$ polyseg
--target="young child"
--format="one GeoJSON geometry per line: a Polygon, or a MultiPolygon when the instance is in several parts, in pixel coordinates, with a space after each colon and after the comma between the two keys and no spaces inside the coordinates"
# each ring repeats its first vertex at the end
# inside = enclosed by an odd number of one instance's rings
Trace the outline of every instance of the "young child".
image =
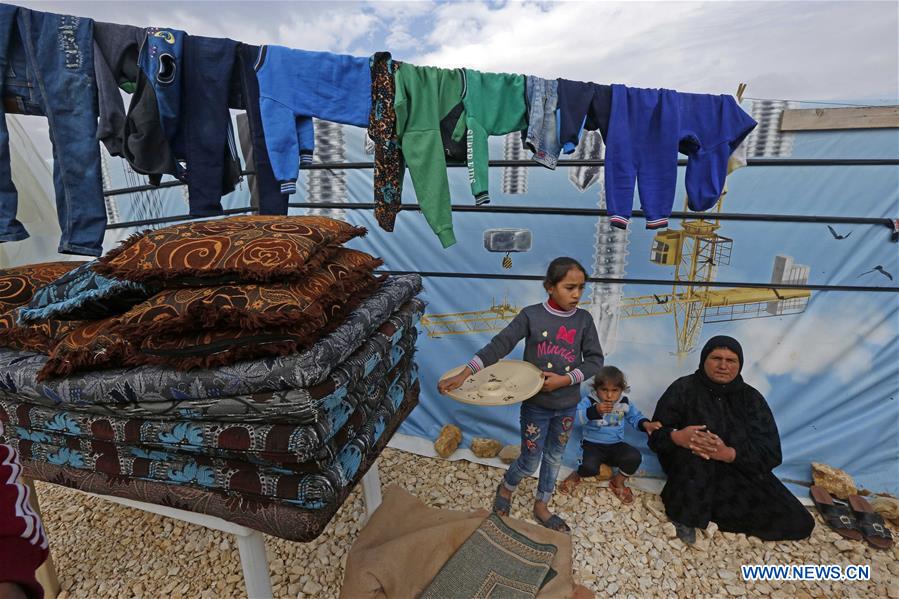
{"type": "Polygon", "coordinates": [[[605,366],[596,374],[591,392],[579,402],[577,409],[577,422],[584,427],[582,446],[583,454],[580,467],[569,475],[560,486],[560,492],[571,493],[584,477],[596,476],[599,472],[601,464],[617,467],[618,471],[610,481],[609,488],[622,503],[629,504],[635,501],[632,492],[626,485],[626,479],[636,472],[642,460],[639,450],[623,441],[625,420],[636,429],[650,434],[662,426],[661,422],[651,422],[622,394],[629,390],[623,371],[613,366],[605,366]]]}
{"type": "Polygon", "coordinates": [[[522,443],[520,458],[510,466],[496,492],[493,507],[495,512],[502,516],[509,515],[512,494],[522,479],[540,467],[537,491],[533,512],[536,519],[545,527],[565,532],[571,530],[562,518],[550,512],[547,505],[552,497],[563,453],[568,440],[579,398],[579,384],[599,371],[604,361],[596,328],[589,312],[576,308],[585,287],[586,270],[573,258],[561,257],[551,261],[543,284],[549,296],[543,303],[526,307],[471,360],[464,372],[437,383],[441,394],[459,387],[472,374],[495,363],[512,351],[521,339],[525,339],[524,359],[543,370],[544,384],[541,392],[521,404],[520,419],[522,443]]]}

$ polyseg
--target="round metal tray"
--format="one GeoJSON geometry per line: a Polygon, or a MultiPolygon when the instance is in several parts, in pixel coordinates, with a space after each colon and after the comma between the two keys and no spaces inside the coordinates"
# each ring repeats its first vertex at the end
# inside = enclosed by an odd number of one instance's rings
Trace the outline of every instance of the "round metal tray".
{"type": "MultiPolygon", "coordinates": [[[[502,360],[468,377],[460,387],[446,394],[456,401],[475,405],[488,406],[508,405],[522,402],[536,395],[543,388],[544,378],[541,370],[529,362],[518,360],[502,360]]],[[[466,366],[453,369],[443,374],[441,380],[460,373],[466,366]]]]}

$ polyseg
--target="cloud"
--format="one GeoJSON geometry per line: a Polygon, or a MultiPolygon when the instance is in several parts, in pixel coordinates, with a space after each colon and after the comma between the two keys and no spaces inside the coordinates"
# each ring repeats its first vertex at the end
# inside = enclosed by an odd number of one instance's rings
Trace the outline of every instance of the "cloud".
{"type": "Polygon", "coordinates": [[[631,389],[629,397],[647,416],[651,415],[658,399],[674,380],[695,371],[694,356],[679,357],[673,353],[674,336],[670,317],[650,318],[624,319],[619,324],[618,344],[615,354],[607,358],[607,364],[616,366],[624,372],[628,379],[631,389]]]}
{"type": "Polygon", "coordinates": [[[374,13],[343,9],[337,3],[334,10],[312,16],[297,13],[290,16],[289,21],[279,26],[276,39],[271,42],[290,47],[322,51],[347,52],[350,47],[364,39],[372,36],[380,20],[374,13]]]}
{"type": "Polygon", "coordinates": [[[848,383],[872,369],[873,357],[895,337],[896,310],[882,312],[883,304],[857,298],[834,301],[826,296],[813,296],[807,312],[793,317],[742,321],[733,326],[732,334],[741,341],[747,354],[747,366],[762,377],[788,376],[794,382],[801,385],[819,377],[833,374],[840,383],[848,383]]]}
{"type": "Polygon", "coordinates": [[[510,2],[502,4],[466,2],[223,2],[152,3],[148,2],[55,2],[22,2],[25,7],[141,26],[158,25],[181,28],[193,34],[228,37],[254,44],[271,43],[306,49],[367,54],[382,49],[399,51],[397,57],[414,63],[450,67],[465,66],[488,71],[521,72],[537,75],[712,93],[732,93],[739,81],[748,82],[751,97],[830,100],[895,99],[899,89],[899,49],[895,33],[899,24],[899,4],[887,2],[634,2],[510,2]]]}
{"type": "Polygon", "coordinates": [[[847,93],[855,97],[895,98],[897,90],[897,6],[893,3],[796,3],[784,2],[668,3],[610,3],[569,2],[552,4],[510,3],[497,10],[481,4],[443,5],[435,12],[435,25],[427,39],[438,48],[420,57],[421,63],[447,67],[464,66],[490,71],[521,72],[603,82],[617,81],[637,86],[666,87],[695,92],[732,93],[738,81],[749,81],[751,96],[785,98],[846,99],[847,93]]]}
{"type": "Polygon", "coordinates": [[[418,49],[421,45],[421,41],[404,29],[397,27],[390,32],[386,40],[386,47],[392,51],[399,50],[418,49]]]}

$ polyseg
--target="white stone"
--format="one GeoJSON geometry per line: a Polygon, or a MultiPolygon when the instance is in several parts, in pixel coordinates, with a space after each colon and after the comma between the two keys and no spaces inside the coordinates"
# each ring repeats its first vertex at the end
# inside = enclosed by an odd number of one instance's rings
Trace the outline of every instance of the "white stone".
{"type": "Polygon", "coordinates": [[[322,589],[322,586],[313,580],[309,580],[302,588],[303,593],[314,597],[320,593],[322,589]]]}
{"type": "Polygon", "coordinates": [[[841,552],[848,552],[853,550],[857,547],[855,544],[848,540],[842,538],[834,542],[834,546],[841,552]]]}

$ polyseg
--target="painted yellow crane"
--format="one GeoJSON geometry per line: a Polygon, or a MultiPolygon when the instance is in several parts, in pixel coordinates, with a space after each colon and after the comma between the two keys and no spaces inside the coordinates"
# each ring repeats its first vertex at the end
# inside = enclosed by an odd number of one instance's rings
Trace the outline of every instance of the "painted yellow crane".
{"type": "MultiPolygon", "coordinates": [[[[681,228],[660,231],[655,235],[650,251],[650,262],[674,268],[672,292],[662,295],[655,294],[621,298],[620,314],[623,319],[667,315],[673,315],[678,355],[683,355],[695,349],[704,323],[798,314],[804,311],[811,292],[803,289],[753,288],[717,288],[707,284],[714,281],[718,267],[730,263],[733,240],[718,234],[721,203],[719,199],[713,218],[684,219],[681,228]]],[[[437,338],[447,335],[498,332],[521,310],[504,298],[499,304],[494,300],[488,310],[442,314],[426,314],[421,321],[429,336],[437,338]]],[[[795,265],[789,256],[775,256],[771,283],[807,284],[809,270],[807,266],[795,265]]]]}
{"type": "MultiPolygon", "coordinates": [[[[673,267],[675,282],[670,293],[663,295],[655,294],[623,298],[620,308],[622,319],[673,314],[678,355],[684,355],[696,347],[703,323],[787,315],[803,312],[811,294],[809,290],[768,288],[716,288],[704,283],[713,282],[719,266],[730,264],[733,240],[719,234],[720,222],[717,216],[723,203],[719,199],[713,219],[700,218],[683,220],[681,228],[661,231],[655,235],[650,252],[650,261],[656,264],[673,267]]],[[[789,256],[776,256],[771,279],[772,283],[805,284],[808,279],[808,267],[795,265],[789,256]]]]}

